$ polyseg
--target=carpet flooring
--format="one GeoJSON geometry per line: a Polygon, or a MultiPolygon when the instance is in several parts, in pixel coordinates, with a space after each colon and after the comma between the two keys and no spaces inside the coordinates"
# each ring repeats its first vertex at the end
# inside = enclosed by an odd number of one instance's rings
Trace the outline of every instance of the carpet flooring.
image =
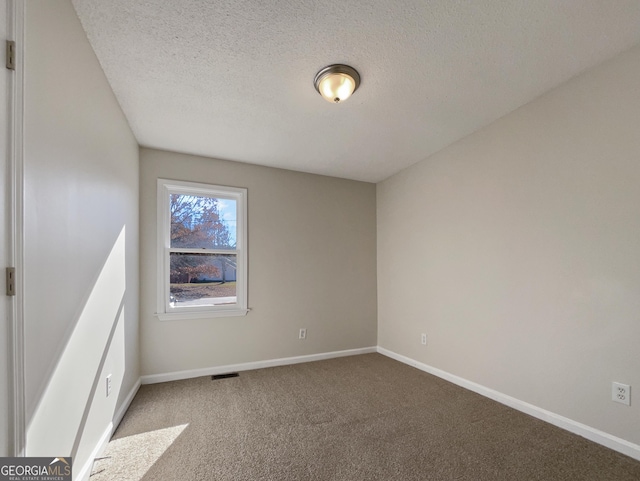
{"type": "Polygon", "coordinates": [[[91,481],[178,481],[307,481],[373,481],[454,480],[477,481],[556,481],[640,481],[640,462],[632,459],[423,372],[375,353],[351,357],[244,372],[238,377],[212,381],[210,377],[142,386],[101,459],[95,462],[91,481]]]}

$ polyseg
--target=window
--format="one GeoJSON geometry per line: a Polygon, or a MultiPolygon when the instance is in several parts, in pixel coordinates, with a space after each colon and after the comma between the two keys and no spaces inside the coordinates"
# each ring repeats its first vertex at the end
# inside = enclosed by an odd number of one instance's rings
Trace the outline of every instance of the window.
{"type": "Polygon", "coordinates": [[[236,316],[245,315],[247,311],[246,189],[158,179],[158,304],[157,315],[162,320],[236,316]]]}

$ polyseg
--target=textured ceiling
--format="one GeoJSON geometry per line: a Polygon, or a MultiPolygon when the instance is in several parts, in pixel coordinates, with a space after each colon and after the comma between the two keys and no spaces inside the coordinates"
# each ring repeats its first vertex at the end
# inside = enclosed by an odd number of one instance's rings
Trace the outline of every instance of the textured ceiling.
{"type": "Polygon", "coordinates": [[[640,0],[278,0],[268,1],[246,0],[73,0],[77,13],[139,143],[144,146],[360,180],[377,182],[422,159],[524,104],[575,75],[640,42],[640,0]],[[361,88],[344,104],[332,105],[321,98],[312,85],[317,70],[331,63],[348,63],[362,74],[361,88]]]}

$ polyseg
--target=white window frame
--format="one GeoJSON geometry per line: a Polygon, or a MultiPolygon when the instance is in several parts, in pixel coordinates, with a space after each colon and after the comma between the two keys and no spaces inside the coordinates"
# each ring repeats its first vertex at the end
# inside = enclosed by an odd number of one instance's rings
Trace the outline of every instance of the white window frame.
{"type": "Polygon", "coordinates": [[[157,237],[158,241],[157,248],[158,279],[157,288],[157,317],[161,320],[174,320],[242,316],[247,315],[247,271],[247,188],[240,188],[164,179],[158,179],[157,186],[157,237]],[[170,303],[170,253],[184,251],[184,249],[171,248],[170,243],[171,218],[170,212],[170,194],[188,194],[235,200],[237,211],[236,250],[203,249],[201,252],[216,254],[236,254],[237,269],[236,274],[236,304],[205,306],[173,307],[170,303]]]}

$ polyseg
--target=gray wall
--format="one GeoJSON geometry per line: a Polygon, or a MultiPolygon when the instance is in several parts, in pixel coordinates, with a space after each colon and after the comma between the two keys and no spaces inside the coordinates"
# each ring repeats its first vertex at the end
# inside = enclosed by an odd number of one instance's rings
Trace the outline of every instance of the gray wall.
{"type": "Polygon", "coordinates": [[[640,443],[640,397],[629,407],[611,402],[611,382],[618,381],[640,387],[640,108],[640,46],[575,79],[435,155],[377,185],[379,345],[390,350],[635,443],[640,443]],[[420,333],[429,335],[428,347],[420,345],[420,333]]]}
{"type": "Polygon", "coordinates": [[[27,456],[67,456],[74,453],[74,471],[82,466],[113,418],[114,413],[139,378],[138,323],[138,147],[69,1],[26,1],[25,88],[25,306],[27,435],[27,456]],[[104,376],[109,373],[113,375],[113,392],[106,398],[104,376]]]}
{"type": "Polygon", "coordinates": [[[377,338],[376,309],[375,185],[371,184],[141,148],[141,339],[142,371],[144,375],[158,374],[247,362],[374,346],[377,338]],[[159,321],[155,315],[157,276],[156,247],[156,178],[199,182],[248,188],[248,258],[249,272],[248,295],[250,312],[244,317],[172,321],[159,321]],[[297,340],[300,327],[308,329],[307,341],[297,340]]]}

